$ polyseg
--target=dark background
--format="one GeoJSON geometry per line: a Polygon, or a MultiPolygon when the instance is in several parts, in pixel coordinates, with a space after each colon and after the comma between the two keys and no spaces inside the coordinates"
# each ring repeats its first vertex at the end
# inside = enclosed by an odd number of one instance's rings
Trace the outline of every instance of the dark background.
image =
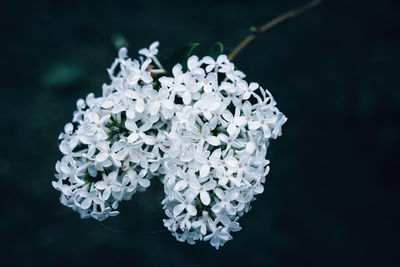
{"type": "Polygon", "coordinates": [[[398,77],[400,56],[400,1],[327,1],[321,6],[301,16],[286,22],[267,32],[238,56],[234,63],[247,74],[248,81],[257,81],[272,92],[280,109],[289,119],[283,128],[284,135],[272,143],[269,152],[271,167],[264,192],[254,203],[252,211],[241,219],[242,231],[233,234],[235,238],[217,251],[207,243],[201,242],[194,246],[177,242],[162,225],[163,211],[160,204],[163,195],[161,182],[154,180],[148,192],[135,195],[131,201],[122,203],[119,216],[100,223],[93,220],[81,220],[78,214],[59,204],[59,193],[51,187],[55,163],[61,156],[57,146],[57,138],[65,123],[71,120],[76,100],[90,92],[100,95],[102,83],[109,81],[106,71],[118,53],[115,44],[125,38],[132,57],[137,57],[137,50],[159,39],[161,52],[168,53],[189,42],[198,42],[202,45],[195,53],[205,53],[214,42],[221,41],[229,51],[248,33],[250,25],[258,25],[307,1],[148,1],[1,1],[1,52],[0,197],[0,247],[1,265],[32,266],[91,266],[116,265],[213,266],[399,266],[399,183],[398,164],[400,100],[398,77]]]}

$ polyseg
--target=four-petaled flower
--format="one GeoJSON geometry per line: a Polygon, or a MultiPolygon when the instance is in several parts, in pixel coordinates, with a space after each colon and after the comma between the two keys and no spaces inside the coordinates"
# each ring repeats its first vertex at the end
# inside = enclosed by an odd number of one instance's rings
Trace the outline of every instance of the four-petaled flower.
{"type": "Polygon", "coordinates": [[[193,206],[193,201],[195,197],[195,194],[189,194],[183,197],[178,193],[176,193],[174,197],[177,202],[178,200],[178,204],[174,207],[173,212],[173,214],[175,217],[179,215],[185,210],[186,210],[188,214],[192,216],[196,215],[197,211],[194,205],[193,206]]]}
{"type": "Polygon", "coordinates": [[[102,197],[103,200],[108,200],[113,190],[114,191],[119,191],[119,188],[120,184],[117,180],[117,172],[112,172],[107,176],[108,175],[104,175],[103,180],[101,181],[96,182],[95,187],[99,190],[103,190],[102,197]]]}

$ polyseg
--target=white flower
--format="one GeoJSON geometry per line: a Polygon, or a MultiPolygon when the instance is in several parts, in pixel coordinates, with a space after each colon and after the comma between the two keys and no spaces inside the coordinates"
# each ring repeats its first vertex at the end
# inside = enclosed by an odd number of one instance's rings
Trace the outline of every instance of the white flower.
{"type": "Polygon", "coordinates": [[[191,73],[193,75],[198,77],[195,78],[202,78],[205,76],[205,72],[204,69],[200,68],[200,67],[202,63],[197,56],[194,55],[190,57],[187,62],[188,69],[191,73]]]}
{"type": "Polygon", "coordinates": [[[58,180],[57,182],[53,181],[52,184],[54,188],[60,191],[66,196],[70,196],[72,195],[72,191],[68,185],[62,183],[62,179],[58,180]]]}
{"type": "Polygon", "coordinates": [[[186,86],[179,86],[175,87],[175,90],[180,97],[181,95],[184,104],[187,105],[191,104],[192,100],[196,98],[197,95],[199,95],[198,92],[199,91],[201,87],[197,84],[195,82],[193,79],[189,79],[191,80],[186,81],[186,86]]]}
{"type": "Polygon", "coordinates": [[[155,89],[150,89],[147,91],[147,95],[149,98],[149,100],[147,104],[147,108],[150,114],[150,115],[154,115],[158,113],[161,106],[162,109],[172,110],[174,109],[174,104],[169,98],[169,92],[166,88],[162,88],[158,91],[154,90],[155,89]]]}
{"type": "Polygon", "coordinates": [[[164,185],[165,198],[161,201],[167,217],[163,223],[178,241],[194,244],[200,240],[208,241],[217,249],[233,238],[231,233],[241,229],[238,221],[250,208],[255,196],[264,192],[263,184],[269,171],[269,162],[266,158],[270,140],[281,136],[282,126],[287,119],[278,109],[272,95],[254,82],[249,83],[244,80],[245,74],[235,68],[226,55],[221,55],[215,60],[210,57],[191,56],[184,65],[176,64],[172,70],[172,77],[162,76],[165,71],[156,57],[159,43],[155,42],[148,48],[140,49],[140,60],[128,58],[127,48],[121,48],[118,55],[108,70],[111,82],[102,86],[102,96],[96,97],[91,93],[84,99],[78,99],[71,123],[67,123],[59,137],[59,148],[63,156],[56,164],[56,181],[52,182],[53,187],[60,192],[60,202],[78,212],[82,218],[93,218],[100,221],[118,214],[118,206],[121,201],[130,199],[135,193],[145,191],[150,185],[150,178],[159,177],[164,185]],[[153,62],[158,68],[154,70],[153,62]]]}
{"type": "Polygon", "coordinates": [[[209,72],[216,70],[217,70],[223,66],[224,66],[229,63],[228,59],[226,55],[219,55],[216,61],[211,57],[207,56],[202,59],[203,62],[209,66],[206,67],[206,71],[209,72]]]}
{"type": "MultiPolygon", "coordinates": [[[[137,112],[141,114],[145,111],[145,103],[144,99],[146,98],[145,90],[149,87],[145,87],[141,88],[135,88],[135,90],[127,89],[125,92],[126,97],[132,99],[136,100],[134,104],[135,110],[137,112]]],[[[136,116],[132,114],[132,116],[131,114],[132,119],[136,116]]]]}
{"type": "Polygon", "coordinates": [[[197,179],[193,179],[189,181],[190,189],[196,196],[199,194],[200,194],[200,198],[203,204],[205,205],[209,205],[211,200],[208,192],[206,191],[214,190],[217,184],[216,182],[212,180],[207,182],[204,184],[200,184],[198,180],[197,179]]]}
{"type": "Polygon", "coordinates": [[[159,132],[156,136],[147,135],[144,140],[145,144],[153,147],[151,152],[153,155],[153,156],[158,158],[160,154],[160,150],[164,152],[166,152],[166,148],[164,144],[163,143],[165,139],[166,138],[164,133],[163,132],[159,132]]]}
{"type": "Polygon", "coordinates": [[[256,113],[256,118],[257,118],[254,123],[253,129],[258,129],[256,128],[261,127],[263,130],[265,139],[266,138],[270,138],[272,133],[271,128],[276,122],[277,121],[277,117],[272,111],[264,112],[257,110],[256,113]]]}
{"type": "Polygon", "coordinates": [[[143,55],[149,58],[151,58],[158,54],[158,49],[159,43],[160,42],[156,41],[152,43],[148,49],[146,48],[141,49],[139,50],[139,54],[143,55]]]}
{"type": "Polygon", "coordinates": [[[210,126],[207,122],[206,124],[204,124],[201,130],[201,133],[195,135],[199,140],[199,144],[201,147],[203,143],[206,142],[211,145],[216,146],[217,146],[220,144],[220,140],[215,136],[212,134],[210,126]]]}
{"type": "Polygon", "coordinates": [[[241,180],[240,180],[236,177],[233,176],[234,171],[232,170],[228,170],[218,177],[218,184],[225,187],[229,181],[233,186],[240,186],[241,184],[241,180]]]}
{"type": "Polygon", "coordinates": [[[232,146],[238,148],[236,147],[240,147],[239,142],[236,141],[237,138],[240,132],[241,131],[234,131],[234,133],[233,134],[228,136],[222,133],[217,136],[221,142],[226,144],[226,149],[224,150],[224,154],[231,149],[232,146]]]}
{"type": "Polygon", "coordinates": [[[238,127],[244,126],[246,122],[246,118],[245,117],[240,115],[240,110],[237,106],[235,110],[235,115],[233,116],[231,112],[227,110],[222,115],[225,120],[230,123],[227,129],[227,132],[230,134],[228,135],[233,135],[238,131],[238,127]]]}
{"type": "Polygon", "coordinates": [[[187,106],[176,112],[177,121],[176,122],[185,126],[185,128],[192,128],[193,125],[194,127],[195,121],[195,115],[191,106],[187,106]]]}
{"type": "Polygon", "coordinates": [[[145,172],[140,172],[139,175],[133,170],[129,170],[123,179],[123,184],[127,185],[129,184],[127,191],[130,192],[134,191],[137,187],[138,185],[142,187],[142,188],[146,188],[150,186],[150,182],[148,179],[144,179],[145,172]]]}
{"type": "Polygon", "coordinates": [[[206,241],[210,240],[211,245],[212,245],[217,249],[219,249],[220,246],[222,246],[228,241],[232,239],[232,236],[228,233],[227,232],[226,228],[224,228],[220,226],[216,231],[206,236],[205,236],[204,240],[206,241]]]}
{"type": "Polygon", "coordinates": [[[173,209],[173,215],[176,217],[181,214],[184,210],[186,210],[188,214],[192,216],[196,215],[197,211],[195,207],[192,203],[195,197],[195,195],[194,194],[190,194],[184,197],[183,198],[179,193],[175,194],[175,200],[179,202],[173,209]]]}
{"type": "Polygon", "coordinates": [[[78,177],[83,174],[87,166],[88,165],[78,166],[77,167],[76,161],[73,160],[73,158],[66,156],[68,157],[63,157],[63,159],[59,162],[58,167],[57,169],[58,173],[62,174],[62,178],[63,180],[68,179],[74,182],[82,184],[84,182],[78,177]]]}
{"type": "Polygon", "coordinates": [[[112,172],[107,176],[108,175],[104,175],[103,180],[95,183],[95,187],[99,190],[103,190],[102,199],[105,200],[109,199],[110,195],[111,195],[112,191],[118,191],[119,187],[119,183],[117,181],[117,176],[118,176],[117,172],[112,172]]]}
{"type": "Polygon", "coordinates": [[[204,79],[200,80],[200,85],[202,85],[203,89],[206,94],[211,93],[217,86],[218,81],[217,74],[215,73],[208,73],[206,77],[204,79]]]}
{"type": "Polygon", "coordinates": [[[220,69],[220,72],[225,73],[228,78],[232,81],[237,81],[245,77],[244,73],[238,70],[235,70],[235,67],[233,63],[229,63],[222,65],[220,69]]]}
{"type": "Polygon", "coordinates": [[[139,68],[133,70],[132,74],[128,77],[129,84],[132,85],[136,85],[140,79],[141,80],[147,84],[152,82],[153,80],[149,71],[147,71],[147,69],[149,66],[151,62],[151,59],[146,59],[139,68]]]}
{"type": "Polygon", "coordinates": [[[137,126],[135,122],[131,120],[127,120],[125,123],[125,127],[132,132],[128,137],[127,140],[130,143],[132,143],[136,141],[139,137],[144,140],[148,136],[144,133],[152,127],[152,125],[150,122],[146,122],[146,123],[139,127],[137,126]]]}
{"type": "MultiPolygon", "coordinates": [[[[201,98],[193,105],[193,109],[198,111],[201,112],[204,117],[209,121],[211,121],[213,117],[213,115],[215,115],[219,116],[218,111],[226,108],[222,103],[219,97],[218,97],[214,94],[211,93],[207,94],[203,94],[201,98]]],[[[215,125],[215,124],[210,122],[210,125],[215,125]]]]}
{"type": "Polygon", "coordinates": [[[225,192],[220,189],[221,188],[216,188],[214,192],[215,192],[216,196],[221,200],[215,204],[212,208],[212,212],[218,213],[224,208],[226,208],[227,212],[231,215],[235,215],[235,209],[233,205],[232,206],[231,201],[235,200],[239,196],[239,192],[235,190],[233,190],[225,192]]]}
{"type": "Polygon", "coordinates": [[[105,141],[100,141],[96,146],[96,147],[99,151],[99,152],[95,158],[95,162],[101,163],[107,160],[107,159],[111,159],[113,163],[117,166],[121,166],[121,161],[126,155],[126,150],[123,150],[125,143],[123,142],[117,142],[111,145],[111,148],[109,143],[105,141]],[[119,153],[122,149],[123,153],[119,153]]]}
{"type": "Polygon", "coordinates": [[[242,99],[245,100],[249,99],[253,92],[259,88],[259,84],[253,82],[249,84],[244,80],[241,80],[237,82],[237,86],[240,91],[241,91],[242,95],[242,99]]]}
{"type": "Polygon", "coordinates": [[[207,222],[206,218],[208,218],[208,214],[207,211],[203,211],[203,213],[202,217],[198,220],[193,222],[192,224],[193,228],[200,228],[200,231],[202,235],[206,235],[207,231],[207,226],[208,222],[207,222]]]}
{"type": "Polygon", "coordinates": [[[189,171],[185,172],[181,170],[183,169],[178,169],[177,176],[181,178],[175,185],[174,188],[175,191],[181,191],[187,188],[188,185],[192,182],[196,181],[197,179],[195,175],[194,171],[189,171]]]}
{"type": "Polygon", "coordinates": [[[185,89],[183,84],[186,79],[187,79],[187,75],[182,72],[182,66],[181,64],[177,64],[172,68],[173,77],[166,77],[164,76],[159,78],[159,81],[163,87],[166,87],[170,89],[173,93],[179,91],[184,91],[185,89]]]}
{"type": "Polygon", "coordinates": [[[103,204],[103,200],[101,198],[97,189],[94,189],[89,192],[85,190],[80,190],[78,193],[78,195],[84,200],[80,203],[79,207],[85,210],[89,208],[92,204],[92,203],[99,204],[103,204]]]}

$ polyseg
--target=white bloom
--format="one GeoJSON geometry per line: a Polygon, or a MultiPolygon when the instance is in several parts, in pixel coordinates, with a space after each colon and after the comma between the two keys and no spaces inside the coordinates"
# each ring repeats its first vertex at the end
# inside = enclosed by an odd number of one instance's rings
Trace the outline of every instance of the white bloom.
{"type": "Polygon", "coordinates": [[[160,42],[156,41],[152,43],[148,49],[146,48],[141,49],[139,50],[139,54],[143,55],[149,58],[151,58],[158,54],[158,49],[159,43],[160,42]]]}
{"type": "Polygon", "coordinates": [[[80,208],[84,209],[84,210],[89,208],[92,204],[93,203],[98,204],[102,204],[103,202],[103,201],[100,196],[98,190],[94,189],[89,192],[85,190],[79,190],[77,194],[84,200],[79,204],[80,208]]]}
{"type": "Polygon", "coordinates": [[[189,72],[197,78],[202,78],[205,76],[205,72],[204,69],[200,68],[200,67],[202,63],[197,56],[193,55],[188,59],[188,63],[187,64],[189,72]]]}
{"type": "Polygon", "coordinates": [[[211,234],[207,235],[204,239],[206,241],[210,240],[211,245],[212,245],[217,249],[219,249],[220,246],[222,246],[228,241],[232,239],[232,236],[228,233],[227,232],[226,228],[224,228],[220,226],[216,231],[211,234]]]}
{"type": "Polygon", "coordinates": [[[192,224],[193,228],[200,228],[200,231],[202,235],[206,235],[207,231],[207,227],[208,221],[207,222],[208,215],[207,211],[203,211],[203,213],[202,217],[198,220],[193,222],[192,224]]]}
{"type": "Polygon", "coordinates": [[[134,121],[130,120],[127,120],[125,123],[125,127],[132,132],[128,137],[127,141],[130,143],[132,143],[136,141],[139,137],[144,140],[147,137],[145,133],[148,130],[152,127],[152,124],[150,122],[146,122],[146,123],[139,127],[137,125],[134,121]]]}
{"type": "Polygon", "coordinates": [[[59,137],[59,148],[63,156],[56,164],[56,180],[51,185],[61,193],[60,202],[80,213],[81,217],[101,220],[117,215],[120,200],[128,200],[137,192],[145,191],[150,185],[151,177],[159,177],[164,185],[165,198],[161,201],[167,217],[163,223],[179,241],[193,244],[199,240],[209,241],[217,249],[233,238],[231,233],[241,229],[238,221],[250,208],[255,195],[263,193],[265,178],[269,171],[269,162],[266,158],[270,139],[274,139],[281,135],[282,125],[288,120],[277,108],[271,94],[256,83],[244,81],[245,74],[235,68],[226,55],[221,55],[217,58],[192,56],[188,59],[184,68],[178,63],[172,69],[172,77],[160,75],[165,72],[157,58],[159,42],[154,42],[147,48],[141,49],[139,60],[128,58],[127,48],[121,48],[118,56],[108,70],[111,82],[102,86],[102,97],[96,97],[91,93],[84,99],[78,99],[71,123],[67,123],[59,137]],[[159,68],[154,70],[153,63],[159,68]]]}
{"type": "Polygon", "coordinates": [[[107,159],[111,159],[113,163],[117,166],[121,166],[121,161],[126,155],[126,151],[122,149],[125,147],[125,143],[123,142],[117,142],[111,145],[111,148],[109,143],[105,141],[100,141],[96,146],[96,147],[99,151],[99,152],[95,158],[95,163],[100,163],[106,161],[107,159]],[[118,153],[122,150],[124,152],[122,153],[118,153]]]}
{"type": "Polygon", "coordinates": [[[140,67],[140,70],[139,68],[133,69],[133,71],[127,78],[131,86],[137,84],[139,80],[141,80],[145,83],[147,84],[152,82],[153,80],[149,71],[147,71],[147,69],[149,66],[151,62],[151,59],[146,59],[140,67]]]}
{"type": "Polygon", "coordinates": [[[138,185],[142,187],[142,188],[146,188],[150,186],[150,182],[149,180],[144,178],[145,172],[142,172],[138,174],[133,170],[129,170],[122,180],[123,184],[127,185],[129,184],[127,191],[130,192],[134,191],[138,186],[138,185]]]}
{"type": "Polygon", "coordinates": [[[184,197],[183,197],[177,193],[176,195],[175,193],[175,200],[179,202],[178,203],[173,209],[173,215],[176,217],[181,214],[184,210],[186,210],[188,214],[192,216],[196,215],[197,211],[195,207],[192,203],[195,197],[195,195],[194,194],[190,194],[184,197]]]}
{"type": "Polygon", "coordinates": [[[206,71],[209,72],[216,70],[220,70],[218,69],[220,68],[230,63],[229,62],[227,55],[219,55],[216,61],[211,57],[207,56],[202,59],[203,62],[209,66],[206,67],[206,71]]]}
{"type": "Polygon", "coordinates": [[[199,144],[201,147],[203,143],[206,142],[211,145],[216,146],[217,146],[220,144],[220,140],[215,136],[212,134],[210,125],[207,123],[205,124],[204,124],[201,130],[201,133],[197,134],[195,134],[195,137],[199,139],[199,144]]]}
{"type": "Polygon", "coordinates": [[[198,180],[197,179],[193,179],[189,181],[190,189],[191,191],[195,193],[196,197],[199,193],[200,194],[200,198],[203,204],[205,205],[209,205],[211,200],[208,192],[206,192],[215,189],[216,184],[218,184],[215,181],[211,180],[207,182],[204,184],[200,184],[198,180]]]}
{"type": "Polygon", "coordinates": [[[244,126],[246,122],[246,118],[245,117],[240,115],[240,110],[237,106],[235,110],[235,114],[233,117],[232,113],[227,110],[222,115],[224,119],[228,122],[229,122],[229,127],[228,125],[227,132],[230,134],[228,135],[233,135],[238,131],[238,127],[244,126]]]}
{"type": "Polygon", "coordinates": [[[231,202],[235,200],[239,196],[239,192],[235,190],[225,192],[218,188],[215,188],[215,193],[220,200],[220,201],[215,204],[212,208],[212,212],[218,213],[224,208],[226,208],[227,212],[231,215],[235,215],[235,209],[231,202]]]}
{"type": "Polygon", "coordinates": [[[176,191],[181,191],[187,188],[187,187],[190,183],[195,181],[197,179],[195,175],[194,171],[189,171],[185,172],[181,170],[183,169],[178,169],[177,176],[182,179],[180,180],[175,184],[174,189],[176,191]]]}
{"type": "Polygon", "coordinates": [[[110,195],[111,195],[112,191],[118,191],[119,187],[119,183],[117,181],[117,176],[118,176],[117,172],[113,171],[115,172],[111,172],[108,176],[104,175],[103,180],[96,183],[95,186],[98,190],[102,190],[103,191],[102,195],[102,199],[105,200],[109,199],[110,195]]]}
{"type": "Polygon", "coordinates": [[[174,106],[173,102],[169,99],[169,91],[165,88],[161,88],[157,93],[157,91],[153,89],[149,89],[147,92],[147,96],[149,97],[149,100],[147,104],[147,108],[150,114],[151,115],[155,115],[159,112],[160,108],[169,110],[173,110],[174,106]]]}

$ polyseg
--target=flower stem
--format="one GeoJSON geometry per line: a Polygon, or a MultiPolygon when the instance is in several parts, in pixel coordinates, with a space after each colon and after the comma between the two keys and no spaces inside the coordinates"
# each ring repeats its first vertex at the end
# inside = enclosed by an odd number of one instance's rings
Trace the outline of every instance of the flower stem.
{"type": "Polygon", "coordinates": [[[293,18],[317,6],[323,2],[323,0],[314,0],[307,3],[297,8],[282,14],[279,16],[252,31],[253,32],[249,35],[239,43],[229,55],[228,57],[231,61],[247,46],[253,41],[266,31],[280,23],[288,19],[293,18]]]}

